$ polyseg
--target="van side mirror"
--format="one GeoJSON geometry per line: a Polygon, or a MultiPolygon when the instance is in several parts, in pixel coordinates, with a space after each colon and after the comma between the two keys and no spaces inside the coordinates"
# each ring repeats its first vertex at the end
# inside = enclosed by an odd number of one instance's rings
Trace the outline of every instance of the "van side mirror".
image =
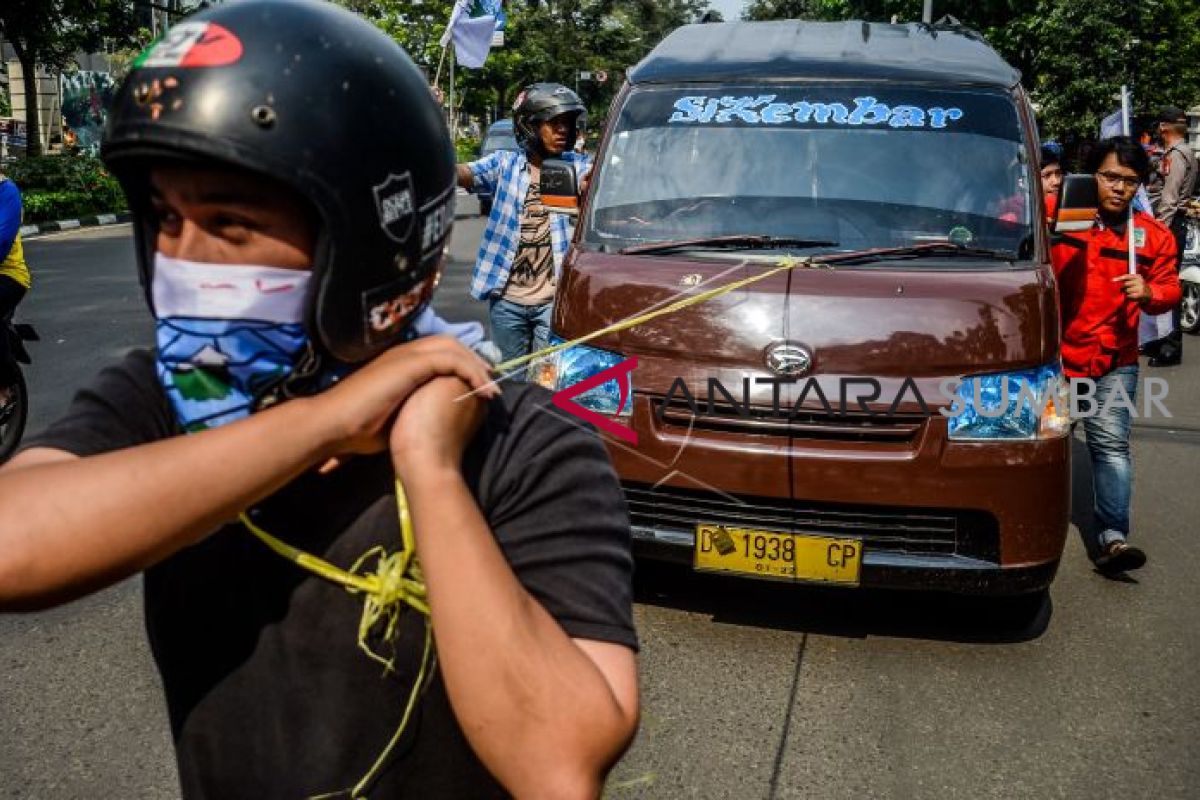
{"type": "Polygon", "coordinates": [[[548,159],[543,160],[541,167],[540,189],[542,200],[548,211],[576,216],[579,211],[579,188],[576,173],[573,165],[560,159],[548,159]]]}
{"type": "Polygon", "coordinates": [[[1070,174],[1065,176],[1059,191],[1059,199],[1051,231],[1055,234],[1089,230],[1094,225],[1099,206],[1095,175],[1089,174],[1070,174]]]}

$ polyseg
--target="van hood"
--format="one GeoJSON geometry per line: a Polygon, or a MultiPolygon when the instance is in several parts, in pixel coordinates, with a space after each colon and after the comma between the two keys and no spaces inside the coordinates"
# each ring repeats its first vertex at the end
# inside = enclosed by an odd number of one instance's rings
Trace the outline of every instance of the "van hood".
{"type": "MultiPolygon", "coordinates": [[[[785,342],[800,345],[812,356],[808,375],[916,379],[923,383],[980,372],[995,372],[1043,365],[1056,358],[1058,343],[1053,283],[1047,265],[997,269],[994,263],[957,260],[951,269],[929,266],[902,269],[874,267],[798,268],[777,274],[739,290],[590,343],[640,360],[633,386],[637,392],[664,395],[677,377],[689,382],[717,378],[727,386],[740,386],[743,377],[773,377],[767,366],[768,350],[785,342]]],[[[568,340],[698,292],[747,277],[770,268],[769,264],[571,251],[556,304],[554,330],[568,340]]],[[[751,388],[752,401],[770,403],[770,385],[751,388]]]]}

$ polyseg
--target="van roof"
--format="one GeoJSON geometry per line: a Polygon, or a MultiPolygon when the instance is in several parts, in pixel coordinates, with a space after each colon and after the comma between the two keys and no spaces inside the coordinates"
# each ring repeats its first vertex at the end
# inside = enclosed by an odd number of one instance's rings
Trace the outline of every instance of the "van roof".
{"type": "Polygon", "coordinates": [[[631,83],[694,82],[746,79],[843,79],[854,78],[983,85],[1011,88],[1020,81],[1020,73],[1000,57],[979,34],[964,27],[928,26],[920,23],[890,24],[861,22],[815,22],[784,20],[780,21],[694,24],[677,28],[627,74],[631,83]]]}

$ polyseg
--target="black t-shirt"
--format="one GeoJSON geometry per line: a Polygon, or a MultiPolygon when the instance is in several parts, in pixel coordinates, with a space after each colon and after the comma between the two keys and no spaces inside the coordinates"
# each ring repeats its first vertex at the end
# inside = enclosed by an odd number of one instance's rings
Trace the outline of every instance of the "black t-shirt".
{"type": "MultiPolygon", "coordinates": [[[[424,617],[406,608],[397,641],[396,673],[389,675],[356,647],[362,600],[277,556],[239,525],[231,525],[145,571],[145,617],[151,647],[163,680],[185,798],[298,798],[350,788],[365,775],[397,728],[417,672],[424,641],[424,617]]],[[[553,408],[545,389],[507,384],[502,397],[490,403],[483,425],[464,455],[464,476],[517,578],[571,636],[637,646],[632,617],[629,519],[618,483],[599,438],[553,408]]],[[[278,538],[345,568],[372,546],[398,549],[399,535],[392,468],[387,456],[355,458],[329,475],[305,474],[259,505],[254,520],[278,538]]],[[[137,350],[76,396],[66,416],[26,447],[52,447],[85,456],[155,441],[179,434],[173,413],[156,379],[152,354],[137,350]]],[[[440,674],[436,672],[386,770],[368,793],[371,798],[482,798],[506,796],[472,751],[451,710],[440,674]]]]}

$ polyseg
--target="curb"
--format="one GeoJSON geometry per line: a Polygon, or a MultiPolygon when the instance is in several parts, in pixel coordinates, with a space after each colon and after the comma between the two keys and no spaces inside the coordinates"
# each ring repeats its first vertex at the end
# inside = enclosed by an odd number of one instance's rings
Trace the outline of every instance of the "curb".
{"type": "MultiPolygon", "coordinates": [[[[93,215],[80,218],[26,225],[19,228],[19,235],[24,239],[42,234],[66,231],[75,229],[124,223],[131,221],[131,213],[126,211],[116,213],[93,215]]],[[[470,218],[478,215],[456,209],[455,218],[470,218]]]]}
{"type": "Polygon", "coordinates": [[[132,219],[129,211],[122,212],[87,216],[79,218],[34,224],[22,226],[19,230],[19,234],[24,238],[46,233],[58,232],[81,228],[109,225],[128,222],[132,219]]]}

